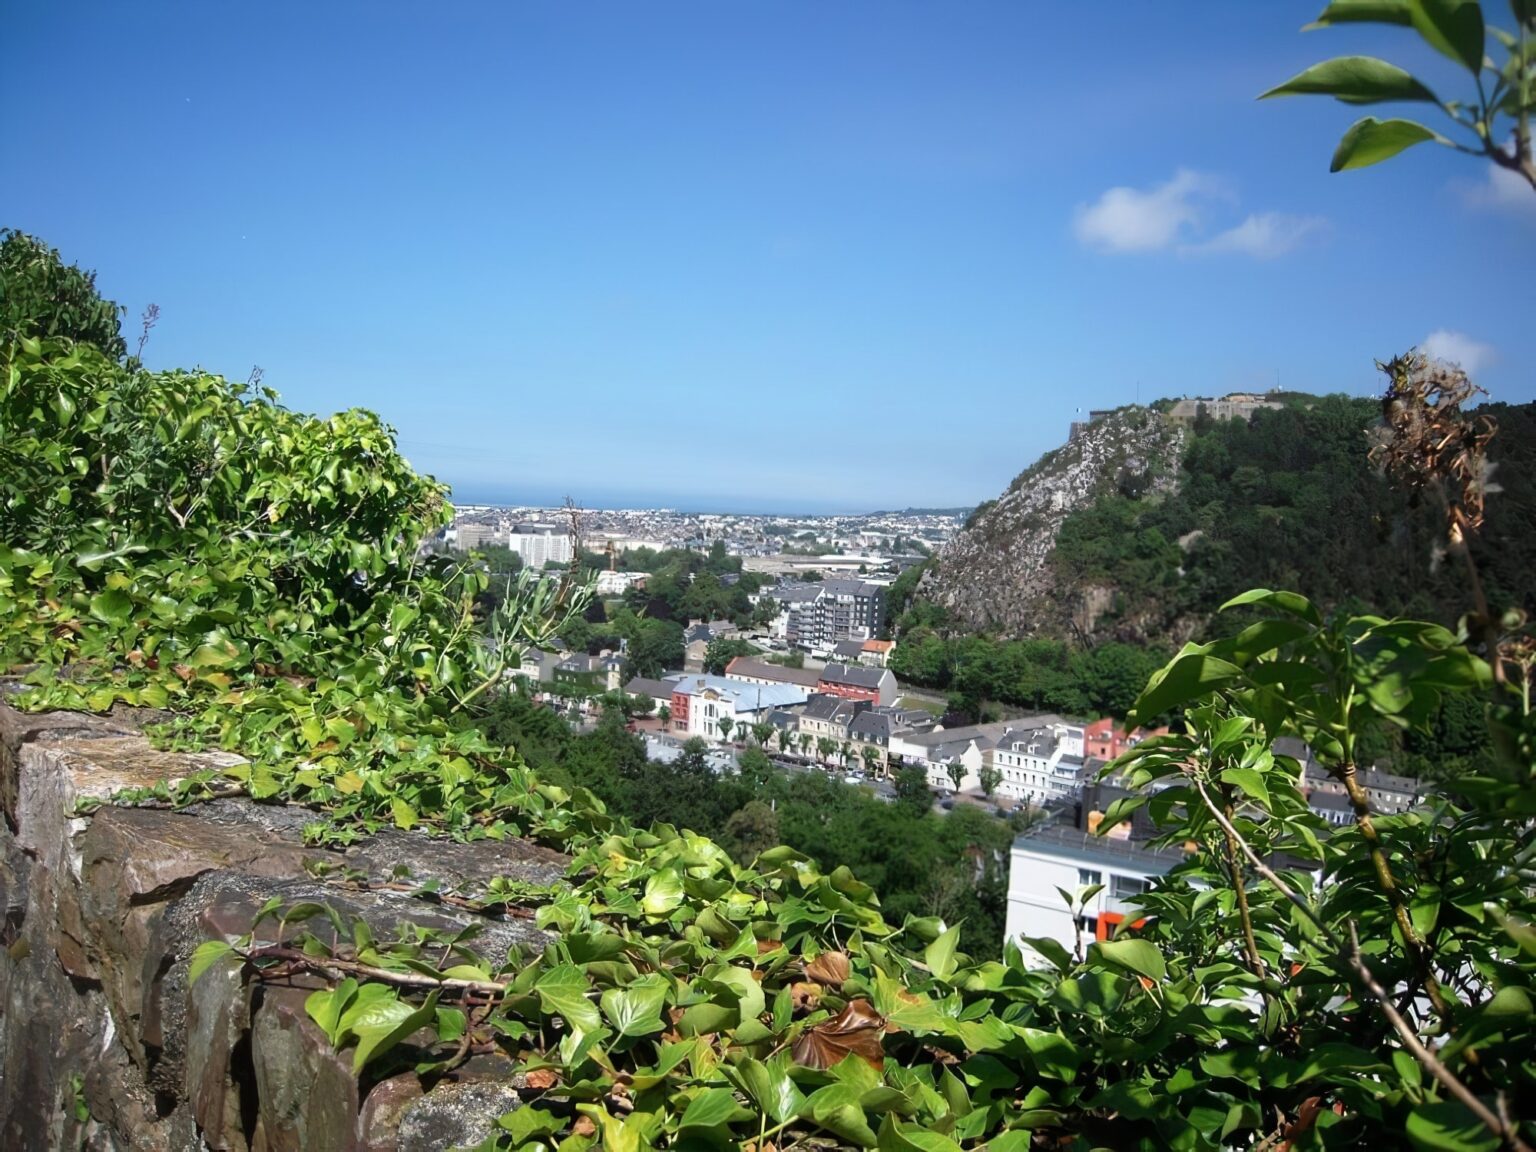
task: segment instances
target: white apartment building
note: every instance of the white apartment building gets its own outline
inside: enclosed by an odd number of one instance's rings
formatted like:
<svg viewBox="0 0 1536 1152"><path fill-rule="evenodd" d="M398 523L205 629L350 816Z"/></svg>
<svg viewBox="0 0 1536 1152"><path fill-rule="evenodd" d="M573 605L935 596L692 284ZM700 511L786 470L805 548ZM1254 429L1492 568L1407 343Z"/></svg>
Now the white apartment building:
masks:
<svg viewBox="0 0 1536 1152"><path fill-rule="evenodd" d="M1011 850L1006 919L1007 938L1044 937L1056 940L1071 952L1081 936L1084 943L1112 938L1117 927L1137 912L1127 901L1145 891L1153 879L1165 874L1186 857L1179 849L1154 849L1114 833L1129 831L1123 824L1104 837L1071 826L1053 825L1035 829L1017 838ZM1061 896L1061 890L1075 896L1094 884L1104 886L1086 902L1080 923Z"/></svg>
<svg viewBox="0 0 1536 1152"><path fill-rule="evenodd" d="M518 524L506 539L510 550L519 554L526 568L541 569L548 563L567 564L573 559L571 540L566 533L552 524Z"/></svg>

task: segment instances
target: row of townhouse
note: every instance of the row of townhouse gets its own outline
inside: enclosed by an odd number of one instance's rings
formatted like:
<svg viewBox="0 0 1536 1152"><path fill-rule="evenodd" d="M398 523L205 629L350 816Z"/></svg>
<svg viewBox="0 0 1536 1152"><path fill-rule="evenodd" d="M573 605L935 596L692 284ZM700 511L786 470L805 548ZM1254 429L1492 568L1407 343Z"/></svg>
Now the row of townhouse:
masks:
<svg viewBox="0 0 1536 1152"><path fill-rule="evenodd" d="M1040 805L1075 796L1085 776L1084 729L1050 713L999 722L906 735L894 743L891 750L906 763L923 766L930 787L942 791L981 793L983 770L995 770L998 781L992 795L1001 800ZM960 764L960 781L956 784L949 765Z"/></svg>

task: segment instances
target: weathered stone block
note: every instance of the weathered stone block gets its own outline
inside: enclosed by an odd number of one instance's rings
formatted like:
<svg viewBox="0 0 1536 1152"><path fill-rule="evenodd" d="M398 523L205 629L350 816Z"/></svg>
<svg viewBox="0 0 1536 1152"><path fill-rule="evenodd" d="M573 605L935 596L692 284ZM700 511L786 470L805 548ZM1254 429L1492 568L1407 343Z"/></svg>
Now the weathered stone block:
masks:
<svg viewBox="0 0 1536 1152"><path fill-rule="evenodd" d="M24 716L0 703L0 799L9 818L0 835L0 1149L100 1149L104 1152L277 1152L282 1149L435 1152L478 1142L517 1100L507 1061L479 1058L426 1090L410 1072L387 1079L364 1094L350 1069L351 1053L336 1053L302 1008L319 975L296 975L288 986L253 985L238 962L213 967L192 987L187 980L190 955L206 938L242 936L267 900L328 903L346 917L367 920L377 939L388 940L415 923L450 932L479 925L476 947L494 965L515 950L538 951L551 939L526 919L485 917L449 902L432 903L389 888L341 885L309 875L306 862L320 860L384 881L403 862L416 883L434 879L444 891L479 887L497 875L533 883L558 882L568 859L527 843L456 844L398 832L385 833L336 854L303 844L303 830L314 814L230 797L178 811L102 807L82 816L79 803L236 761L221 753L191 756L158 752L117 717ZM289 938L305 928L330 934L322 916L309 925L289 924ZM276 924L268 922L257 936L270 941Z"/></svg>

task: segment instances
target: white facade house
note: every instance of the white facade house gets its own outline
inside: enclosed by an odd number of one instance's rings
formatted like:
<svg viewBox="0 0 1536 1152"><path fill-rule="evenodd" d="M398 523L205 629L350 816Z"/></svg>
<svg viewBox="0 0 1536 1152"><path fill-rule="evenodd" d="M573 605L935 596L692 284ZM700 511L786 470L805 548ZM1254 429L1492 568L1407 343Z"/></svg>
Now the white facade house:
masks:
<svg viewBox="0 0 1536 1152"><path fill-rule="evenodd" d="M1044 937L1056 940L1071 951L1080 938L1085 942L1111 938L1119 924L1138 915L1128 901L1185 858L1183 852L1173 849L1154 849L1113 834L1104 837L1069 826L1050 825L1019 836L1011 849L1006 919L1007 938ZM1093 885L1104 885L1084 906L1081 922L1077 921L1058 889L1076 896Z"/></svg>
<svg viewBox="0 0 1536 1152"><path fill-rule="evenodd" d="M737 738L744 727L760 720L766 721L773 710L794 708L805 704L809 694L801 687L786 684L763 685L730 680L720 676L690 674L676 679L671 708L671 729L674 734L699 737L713 741ZM723 728L721 722L729 720L729 728Z"/></svg>
<svg viewBox="0 0 1536 1152"><path fill-rule="evenodd" d="M998 739L990 752L991 763L1002 775L996 791L998 796L1039 805L1076 795L1082 785L1084 729L1076 725L1057 724L1046 727L1007 732Z"/></svg>
<svg viewBox="0 0 1536 1152"><path fill-rule="evenodd" d="M598 572L596 583L596 590L599 595L608 596L622 595L631 587L642 582L648 578L649 574L644 572L612 571L604 569Z"/></svg>

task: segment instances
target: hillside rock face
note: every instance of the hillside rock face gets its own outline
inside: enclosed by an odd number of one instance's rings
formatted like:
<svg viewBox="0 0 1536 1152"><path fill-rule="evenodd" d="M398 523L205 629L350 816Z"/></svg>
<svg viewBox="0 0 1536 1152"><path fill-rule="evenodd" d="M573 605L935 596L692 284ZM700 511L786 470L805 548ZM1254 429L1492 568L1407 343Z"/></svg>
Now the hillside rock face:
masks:
<svg viewBox="0 0 1536 1152"><path fill-rule="evenodd" d="M484 916L382 886L405 864L414 884L436 879L443 891L481 887L495 875L537 884L558 883L568 864L566 857L524 842L456 844L388 831L337 853L304 844L305 811L225 798L180 811L88 806L121 790L177 778L230 757L157 752L127 718L19 713L4 703L7 684L0 683L0 1049L0 1149L80 1149L161 1152L434 1152L478 1144L519 1101L511 1069L482 1056L430 1085L408 1071L376 1083L352 1075L350 1053L337 1053L303 1009L313 984L256 985L234 964L215 965L190 986L186 975L193 950L205 939L243 935L269 898L326 903L389 939L407 922L454 930L481 923L477 948L494 964L515 948L538 952L550 939L526 918ZM327 883L317 863L348 874L348 886Z"/></svg>
<svg viewBox="0 0 1536 1152"><path fill-rule="evenodd" d="M1185 440L1185 430L1151 409L1132 407L1119 410L1083 429L1064 446L1046 454L1019 476L997 500L982 506L942 552L936 572L925 583L922 591L951 612L957 628L1020 637L1039 633L1062 634L1076 626L1090 631L1093 619L1107 606L1108 591L1073 588L1071 597L1056 587L1049 561L1059 529L1070 514L1119 489L1147 494L1175 488Z"/></svg>

